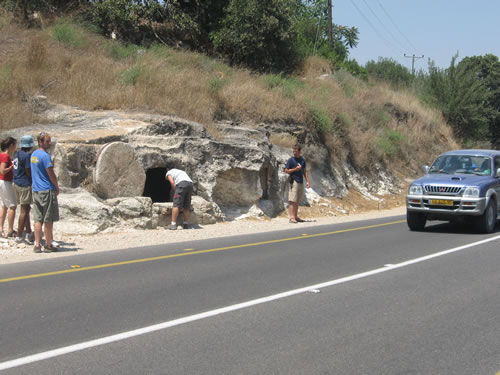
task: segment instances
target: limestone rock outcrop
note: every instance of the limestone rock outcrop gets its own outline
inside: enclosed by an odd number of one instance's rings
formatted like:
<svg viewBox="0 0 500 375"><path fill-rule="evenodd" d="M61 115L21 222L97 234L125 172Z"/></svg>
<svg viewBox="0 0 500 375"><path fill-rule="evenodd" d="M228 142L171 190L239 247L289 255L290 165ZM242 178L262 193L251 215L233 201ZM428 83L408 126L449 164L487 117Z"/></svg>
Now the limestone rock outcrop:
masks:
<svg viewBox="0 0 500 375"><path fill-rule="evenodd" d="M191 224L207 224L243 216L276 216L285 209L287 182L284 166L292 151L271 143L270 134L296 138L302 145L312 182L304 203L317 201L321 197L341 197L347 194L349 184L366 195L397 191L399 184L397 178L375 166L371 175L361 174L349 165L341 165L333 159L318 135L300 124L270 124L258 123L236 124L224 122L217 123L217 139L210 135L202 125L170 116L110 111L89 112L66 106L47 103L40 98L37 110L44 119L44 123L3 132L0 136L12 136L18 139L25 134L37 135L41 131L49 132L53 140L52 156L62 191L59 198L61 207L61 222L55 227L70 233L94 233L99 231L130 227L147 229L166 225L171 211L172 191L165 177L167 169L173 167L185 170L194 182L193 213L190 219Z"/></svg>

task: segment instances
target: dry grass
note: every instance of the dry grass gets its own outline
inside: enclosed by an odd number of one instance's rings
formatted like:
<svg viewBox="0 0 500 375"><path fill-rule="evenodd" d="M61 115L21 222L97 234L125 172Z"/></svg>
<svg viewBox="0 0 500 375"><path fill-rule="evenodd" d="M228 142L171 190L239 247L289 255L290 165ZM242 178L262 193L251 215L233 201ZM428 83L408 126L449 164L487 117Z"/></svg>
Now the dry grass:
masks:
<svg viewBox="0 0 500 375"><path fill-rule="evenodd" d="M260 76L243 69L234 68L199 54L157 46L146 50L105 39L69 23L53 22L42 31L21 29L5 15L0 16L0 129L4 130L29 124L36 120L26 99L33 95L44 94L53 102L76 106L89 110L135 110L174 115L203 124L214 136L218 136L214 123L218 120L291 123L309 127L311 132L320 132L332 155L340 162L348 159L359 169L368 169L376 162L390 164L402 169L413 170L420 163L427 162L441 151L457 147L449 128L437 112L425 108L409 93L393 91L381 84L370 85L360 81L343 71L331 72L329 64L321 58L313 57L306 61L299 75L290 77L272 75ZM296 142L295 136L271 135L272 142L288 148Z"/></svg>

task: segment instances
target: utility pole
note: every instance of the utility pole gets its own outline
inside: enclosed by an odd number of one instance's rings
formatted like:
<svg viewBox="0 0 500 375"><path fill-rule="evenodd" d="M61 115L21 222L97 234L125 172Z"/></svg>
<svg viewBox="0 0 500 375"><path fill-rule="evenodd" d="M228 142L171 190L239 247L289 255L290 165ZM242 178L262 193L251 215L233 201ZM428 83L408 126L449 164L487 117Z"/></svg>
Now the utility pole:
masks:
<svg viewBox="0 0 500 375"><path fill-rule="evenodd" d="M412 58L412 75L414 75L414 65L415 59L419 59L424 57L424 55L420 56L416 56L414 53L412 56L408 56L405 54L404 53L404 57L411 58Z"/></svg>
<svg viewBox="0 0 500 375"><path fill-rule="evenodd" d="M334 0L328 0L328 38L329 44L331 47L333 43L332 28L332 1Z"/></svg>

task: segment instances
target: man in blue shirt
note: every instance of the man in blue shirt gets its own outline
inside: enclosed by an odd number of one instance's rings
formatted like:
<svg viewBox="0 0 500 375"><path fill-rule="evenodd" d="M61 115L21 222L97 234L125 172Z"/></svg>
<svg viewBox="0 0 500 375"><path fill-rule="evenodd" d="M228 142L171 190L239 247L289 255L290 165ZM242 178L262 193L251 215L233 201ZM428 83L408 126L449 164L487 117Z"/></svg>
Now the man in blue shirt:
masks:
<svg viewBox="0 0 500 375"><path fill-rule="evenodd" d="M300 145L296 144L293 148L293 156L287 162L285 169L285 173L289 174L289 187L288 191L289 205L289 222L294 223L305 221L298 217L298 207L304 196L304 190L303 181L305 177L307 183L306 187L310 188L310 182L305 159L300 155L301 149Z"/></svg>
<svg viewBox="0 0 500 375"><path fill-rule="evenodd" d="M34 234L31 229L30 217L30 213L32 201L31 172L30 159L31 157L30 152L34 145L33 137L30 135L21 136L20 144L19 145L21 149L15 154L13 162L14 168L14 172L13 185L16 196L17 202L21 206L21 210L18 221L18 234L15 240L18 244L24 240L29 244L33 244L34 238ZM23 232L26 234L24 238Z"/></svg>
<svg viewBox="0 0 500 375"><path fill-rule="evenodd" d="M31 158L32 187L33 193L33 215L35 234L35 241L34 252L41 252L42 225L44 226L45 240L44 252L53 252L58 250L52 245L53 235L53 222L59 221L59 210L57 198L59 191L58 181L53 169L53 164L50 156L47 151L51 148L51 138L48 133L42 132L37 136L38 144L38 149L33 152Z"/></svg>

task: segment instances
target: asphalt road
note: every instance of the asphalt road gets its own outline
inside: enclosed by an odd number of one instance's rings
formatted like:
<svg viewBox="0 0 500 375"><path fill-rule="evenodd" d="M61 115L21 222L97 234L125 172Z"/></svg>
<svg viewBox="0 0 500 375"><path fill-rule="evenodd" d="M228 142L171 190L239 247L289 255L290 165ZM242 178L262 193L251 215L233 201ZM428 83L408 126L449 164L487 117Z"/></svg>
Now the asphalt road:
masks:
<svg viewBox="0 0 500 375"><path fill-rule="evenodd" d="M409 232L403 216L373 220L304 228L297 225L286 231L123 250L0 266L0 369L6 374L371 374L498 374L500 370L500 324L497 320L500 309L500 224L495 233L488 235L475 234L467 228L441 224L428 225L426 232Z"/></svg>

